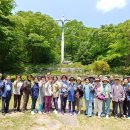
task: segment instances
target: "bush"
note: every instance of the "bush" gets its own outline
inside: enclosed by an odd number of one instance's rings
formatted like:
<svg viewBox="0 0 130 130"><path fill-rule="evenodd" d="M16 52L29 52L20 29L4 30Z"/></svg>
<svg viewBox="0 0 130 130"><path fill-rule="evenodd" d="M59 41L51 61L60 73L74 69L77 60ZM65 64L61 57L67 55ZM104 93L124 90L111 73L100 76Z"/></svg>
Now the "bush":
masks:
<svg viewBox="0 0 130 130"><path fill-rule="evenodd" d="M104 61L100 60L99 61L95 61L92 65L94 67L92 67L94 72L100 74L105 74L110 71L110 67L108 63Z"/></svg>
<svg viewBox="0 0 130 130"><path fill-rule="evenodd" d="M130 75L130 65L129 67L119 66L121 67L116 67L111 69L112 72L117 74L126 75Z"/></svg>

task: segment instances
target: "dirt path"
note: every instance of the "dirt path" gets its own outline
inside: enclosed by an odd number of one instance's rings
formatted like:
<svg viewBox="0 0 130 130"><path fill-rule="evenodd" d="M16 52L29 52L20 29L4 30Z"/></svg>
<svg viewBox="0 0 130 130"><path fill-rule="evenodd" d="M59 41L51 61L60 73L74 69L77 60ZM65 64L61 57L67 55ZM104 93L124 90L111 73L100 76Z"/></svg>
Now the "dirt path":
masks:
<svg viewBox="0 0 130 130"><path fill-rule="evenodd" d="M57 130L61 128L62 127L62 123L59 121L55 119L50 119L52 118L48 116L50 115L39 115L35 118L35 116L31 118L33 119L34 117L35 119L34 122L36 125L30 130Z"/></svg>
<svg viewBox="0 0 130 130"><path fill-rule="evenodd" d="M20 121L26 125L24 126L25 125L21 125L21 129L23 127L24 129L24 127L28 130L65 130L72 129L70 130L74 129L79 128L79 122L77 118L77 116L71 116L68 114L63 115L59 114L56 115L52 114L46 115L42 114L42 115L37 114L33 116L32 117L31 113L25 113L19 112L15 113L11 112L13 113L7 114L4 116L0 115L1 120L2 119L5 119L5 121L0 123L1 126L4 125L7 127L8 127L12 130L12 128L14 124L14 122L12 122L20 119ZM26 122L24 123L24 119ZM10 120L11 118L12 120Z"/></svg>
<svg viewBox="0 0 130 130"><path fill-rule="evenodd" d="M63 125L75 128L78 127L79 127L79 122L77 118L77 116L71 116L68 114L64 114L66 115L58 115L59 117L60 122L61 121Z"/></svg>
<svg viewBox="0 0 130 130"><path fill-rule="evenodd" d="M32 128L31 130L58 130L70 128L75 128L79 127L79 123L77 117L75 116L71 116L68 114L63 115L65 116L58 114L55 119L51 117L48 115L42 115L32 116L32 120L33 120L35 124Z"/></svg>

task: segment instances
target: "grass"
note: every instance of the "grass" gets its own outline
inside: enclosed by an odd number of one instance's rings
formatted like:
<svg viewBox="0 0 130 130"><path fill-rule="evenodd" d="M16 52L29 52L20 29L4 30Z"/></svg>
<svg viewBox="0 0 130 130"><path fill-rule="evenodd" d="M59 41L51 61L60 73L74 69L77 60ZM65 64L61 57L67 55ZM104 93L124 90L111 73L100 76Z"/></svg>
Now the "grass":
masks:
<svg viewBox="0 0 130 130"><path fill-rule="evenodd" d="M52 113L49 115L37 115L33 116L29 113L31 112L29 111L25 113L19 112L21 113L14 113L8 114L5 116L0 115L0 130L36 130L44 130L45 126L50 124L50 126L54 119L55 120L61 123L61 116L55 115ZM110 117L110 119L108 120L105 118L99 119L96 117L87 118L84 114L80 114L82 115L77 115L76 117L79 123L79 127L69 126L62 124L59 129L62 130L72 130L70 129L79 130L129 130L130 128L130 121L126 119L125 120L119 119L114 119L114 117ZM10 109L12 108L13 104L13 97L10 103ZM31 100L29 100L29 108L31 104ZM39 118L41 122L38 123L37 121ZM68 119L71 123L71 119L68 118ZM83 107L83 110L85 110L85 107ZM50 121L51 122L46 122L46 121ZM56 130L55 127L54 130ZM0 106L1 108L1 103Z"/></svg>

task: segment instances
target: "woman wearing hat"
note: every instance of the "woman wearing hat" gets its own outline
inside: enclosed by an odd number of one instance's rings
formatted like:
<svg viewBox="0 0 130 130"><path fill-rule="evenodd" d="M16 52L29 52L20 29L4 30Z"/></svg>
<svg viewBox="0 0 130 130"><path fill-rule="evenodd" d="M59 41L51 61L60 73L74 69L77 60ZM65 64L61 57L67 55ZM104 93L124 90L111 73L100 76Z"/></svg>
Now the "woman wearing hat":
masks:
<svg viewBox="0 0 130 130"><path fill-rule="evenodd" d="M81 78L79 76L76 80L76 85L75 98L77 109L78 114L80 114L81 109L82 105L83 89L83 86L81 82Z"/></svg>
<svg viewBox="0 0 130 130"><path fill-rule="evenodd" d="M68 90L68 94L69 108L69 112L71 116L74 115L76 115L75 110L75 96L76 86L74 82L76 80L72 77L68 80L70 81Z"/></svg>
<svg viewBox="0 0 130 130"><path fill-rule="evenodd" d="M109 81L107 77L104 77L103 80L103 94L104 94L106 99L103 101L103 109L102 116L105 115L106 115L106 119L108 119L110 114L110 104L112 96L111 93L111 84L110 86Z"/></svg>
<svg viewBox="0 0 130 130"><path fill-rule="evenodd" d="M99 78L97 78L95 79L94 90L94 114L96 115L98 111L98 117L100 120L101 117L102 109L103 99L104 101L103 94L103 87L102 83L101 83Z"/></svg>
<svg viewBox="0 0 130 130"><path fill-rule="evenodd" d="M113 103L114 107L113 105L114 109L113 111L114 113L115 119L117 119L118 113L118 106L119 106L121 117L124 118L123 115L123 104L125 97L125 93L122 85L121 84L121 79L118 77L115 78L115 83L112 87L112 99Z"/></svg>
<svg viewBox="0 0 130 130"><path fill-rule="evenodd" d="M92 104L94 96L94 87L90 82L90 78L85 78L85 82L87 83L83 86L84 93L84 96L86 108L86 113L85 114L89 117L93 116L92 115Z"/></svg>
<svg viewBox="0 0 130 130"><path fill-rule="evenodd" d="M63 75L61 78L61 86L60 93L61 107L61 113L63 116L66 111L66 106L68 94L68 84L67 79L68 79L66 75Z"/></svg>

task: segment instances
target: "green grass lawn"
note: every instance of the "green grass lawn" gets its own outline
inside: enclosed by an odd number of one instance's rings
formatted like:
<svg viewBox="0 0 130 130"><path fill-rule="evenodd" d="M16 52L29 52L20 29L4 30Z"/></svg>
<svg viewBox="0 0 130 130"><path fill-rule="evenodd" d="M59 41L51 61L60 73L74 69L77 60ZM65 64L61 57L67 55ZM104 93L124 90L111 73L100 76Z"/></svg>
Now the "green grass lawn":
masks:
<svg viewBox="0 0 130 130"><path fill-rule="evenodd" d="M22 112L15 113L11 112L12 113L5 115L7 116L2 116L1 112L0 115L0 130L47 130L45 129L49 130L53 129L54 130L60 129L61 130L129 130L130 128L130 120L124 119L126 120L118 119L114 119L114 117L110 117L109 121L105 118L99 119L96 117L87 118L84 114L78 115L75 117L71 117L68 115L63 115L67 117L64 117L60 115L61 114L56 115L52 113L48 115L41 115L37 114L33 116L31 115L30 111L28 111L24 113ZM12 109L13 103L13 97L10 104L10 109ZM29 100L29 108L31 104L31 100ZM77 121L77 125L76 127L76 123L72 120ZM83 111L85 108L86 107L83 107ZM72 121L72 126L71 124ZM1 108L1 104L0 106Z"/></svg>

